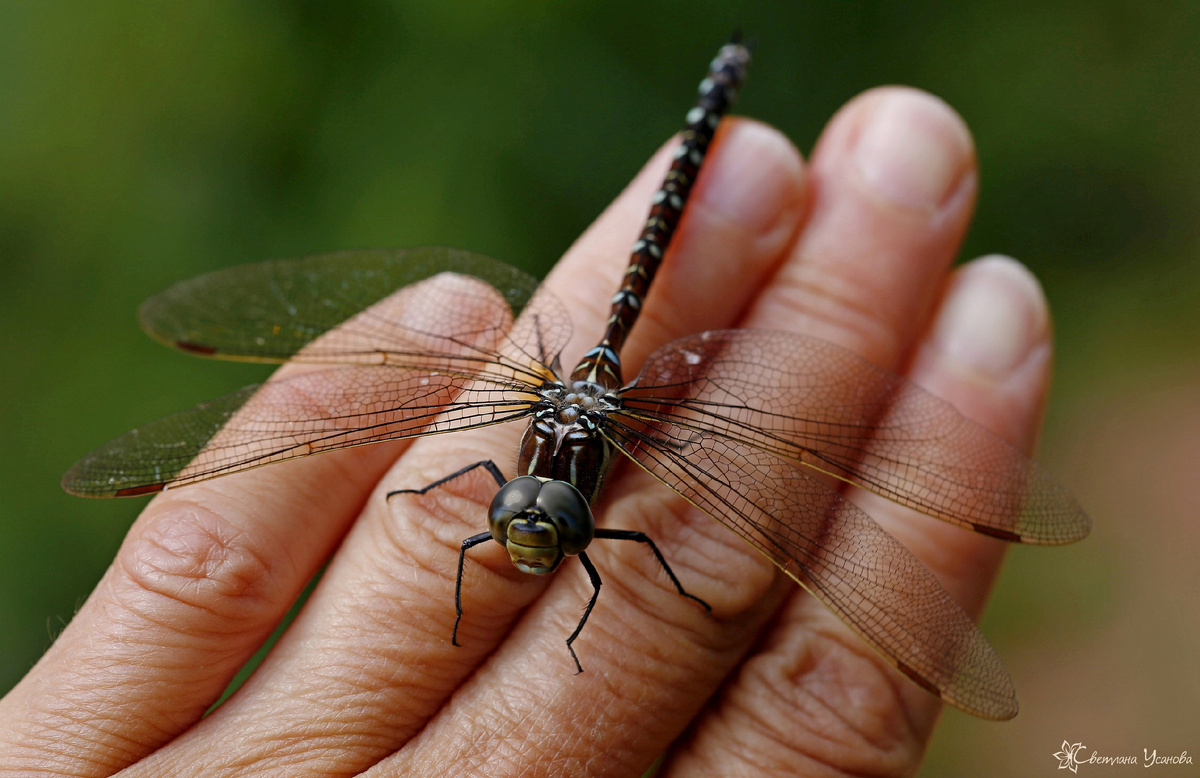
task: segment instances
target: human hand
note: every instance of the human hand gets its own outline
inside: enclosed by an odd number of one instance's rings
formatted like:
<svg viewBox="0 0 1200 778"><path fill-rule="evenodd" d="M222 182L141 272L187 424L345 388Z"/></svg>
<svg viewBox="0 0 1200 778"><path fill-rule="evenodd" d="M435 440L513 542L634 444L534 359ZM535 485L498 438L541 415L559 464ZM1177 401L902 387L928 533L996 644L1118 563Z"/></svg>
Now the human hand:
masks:
<svg viewBox="0 0 1200 778"><path fill-rule="evenodd" d="M837 619L736 536L634 467L615 473L597 515L605 526L642 529L654 539L687 589L713 606L711 616L679 596L639 544L597 544L590 551L606 585L576 646L586 671L578 676L563 644L591 590L575 563L548 579L519 574L496 545L485 544L468 560L460 649L450 646L454 581L460 540L481 530L494 486L485 476L416 497L383 498L388 490L419 487L482 458L510 461L522 424L336 452L165 492L145 509L102 582L45 657L0 704L0 775L45 771L75 775L287 774L637 775L666 751L662 775L911 772L920 758L940 704L890 667ZM911 90L880 89L857 98L831 121L806 168L781 134L747 121L730 122L714 147L674 245L622 359L631 377L652 348L681 335L729 326L790 330L829 340L906 375L1026 451L1032 448L1050 365L1048 320L1036 282L1010 260L987 259L946 275L970 216L977 185L968 131L945 105ZM571 309L576 329L565 363L595 343L632 243L668 162L669 148L658 155L557 266L546 282ZM881 499L866 496L858 503L929 566L968 612L978 614L1002 556L1003 544L914 514ZM249 682L213 714L201 717L324 562L330 566L302 612Z"/></svg>

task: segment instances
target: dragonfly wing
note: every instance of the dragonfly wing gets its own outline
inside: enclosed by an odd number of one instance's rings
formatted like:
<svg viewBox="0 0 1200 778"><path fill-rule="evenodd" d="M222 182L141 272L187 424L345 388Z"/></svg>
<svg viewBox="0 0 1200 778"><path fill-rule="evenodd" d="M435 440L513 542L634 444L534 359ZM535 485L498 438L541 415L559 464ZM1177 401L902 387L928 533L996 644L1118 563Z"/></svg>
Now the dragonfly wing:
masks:
<svg viewBox="0 0 1200 778"><path fill-rule="evenodd" d="M144 494L320 452L390 440L496 424L525 416L535 398L522 385L477 379L473 377L382 366L336 367L280 377L145 425L112 440L77 463L63 478L64 490L81 496L106 497Z"/></svg>
<svg viewBox="0 0 1200 778"><path fill-rule="evenodd" d="M676 340L651 355L639 377L621 395L628 412L649 420L668 420L679 425L720 435L823 472L945 521L1006 540L1040 544L1060 544L1082 539L1090 529L1090 520L1070 493L1028 458L1005 441L958 413L951 405L905 379L833 344L792 333L756 330L712 331Z"/></svg>
<svg viewBox="0 0 1200 778"><path fill-rule="evenodd" d="M815 477L793 463L738 441L667 423L652 424L619 414L612 416L604 432L623 451L668 486L741 536L810 592L899 670L949 703L980 717L1010 719L1018 710L1013 684L996 654L970 618L940 585L930 570L864 512Z"/></svg>
<svg viewBox="0 0 1200 778"><path fill-rule="evenodd" d="M537 399L536 389L555 376L551 367L570 332L568 316L554 296L540 291L523 304L520 318L514 321L510 298L480 278L454 273L440 273L404 287L299 346L290 359L291 366L256 389L252 387L129 432L82 459L62 480L66 491L87 496L126 496L156 491L317 452L382 441L499 423L523 416ZM202 296L180 297L183 309L200 311ZM267 346L297 345L280 335L281 340L264 339ZM225 284L198 286L210 292ZM254 266L233 275L252 273Z"/></svg>
<svg viewBox="0 0 1200 778"><path fill-rule="evenodd" d="M213 272L177 284L145 302L138 313L144 329L156 339L190 353L228 359L273 362L286 361L306 349L306 360L333 362L359 361L362 352L409 352L414 332L445 336L490 326L507 330L513 319L526 309L538 289L538 280L515 268L475 253L445 248L420 248L404 250L348 251L297 259L256 263ZM395 312L406 310L395 302L374 318L357 316L400 290L443 275L452 274L477 280L473 290L467 283L454 291L460 299L452 306L411 293L404 300L408 315L395 318ZM322 350L308 348L313 341L337 327L339 338L326 338ZM562 321L569 337L569 320ZM354 318L355 326L341 326ZM557 336L559 347L567 337Z"/></svg>

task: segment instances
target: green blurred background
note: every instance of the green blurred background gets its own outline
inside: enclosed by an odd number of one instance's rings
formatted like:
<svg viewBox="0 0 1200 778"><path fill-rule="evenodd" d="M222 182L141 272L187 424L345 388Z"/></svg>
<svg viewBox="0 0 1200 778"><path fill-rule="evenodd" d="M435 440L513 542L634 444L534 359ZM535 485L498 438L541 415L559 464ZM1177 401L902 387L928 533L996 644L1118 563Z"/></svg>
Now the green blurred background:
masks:
<svg viewBox="0 0 1200 778"><path fill-rule="evenodd" d="M82 501L59 492L58 477L75 459L118 432L261 378L262 369L190 359L163 349L139 333L133 316L140 301L175 281L221 266L344 248L434 244L471 248L542 274L681 122L703 66L736 26L757 38L756 58L738 111L778 125L807 153L828 117L851 96L874 85L903 82L932 91L957 108L975 132L983 174L979 213L963 256L1002 251L1026 261L1042 279L1056 315L1059 365L1040 458L1082 499L1097 521L1093 537L1071 548L1014 550L983 625L1015 677L1024 707L1017 720L997 726L948 711L931 750L925 775L1030 775L1057 772L1052 755L1065 739L1107 754L1200 752L1200 524L1200 327L1200 3L1110 1L981 3L719 2L348 2L0 3L0 611L0 692L9 689L38 658L98 580L144 500Z"/></svg>

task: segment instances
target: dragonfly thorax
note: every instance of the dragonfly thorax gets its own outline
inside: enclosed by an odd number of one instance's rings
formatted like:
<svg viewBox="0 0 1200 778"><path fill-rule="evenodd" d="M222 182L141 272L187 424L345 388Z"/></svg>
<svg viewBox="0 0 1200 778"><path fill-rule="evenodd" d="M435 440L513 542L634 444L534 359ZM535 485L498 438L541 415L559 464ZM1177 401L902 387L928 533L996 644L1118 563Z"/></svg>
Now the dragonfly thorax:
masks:
<svg viewBox="0 0 1200 778"><path fill-rule="evenodd" d="M589 545L594 536L595 524L588 502L576 487L564 481L520 475L500 488L492 502L489 511L489 530L493 539L505 546L514 565L523 572L540 575L553 572L566 556L578 555Z"/></svg>
<svg viewBox="0 0 1200 778"><path fill-rule="evenodd" d="M616 409L617 403L610 391L597 383L584 380L575 380L568 383L555 382L542 390L543 407L534 417L539 418L551 418L564 425L579 424L586 427L588 423L586 416L590 413L605 413Z"/></svg>
<svg viewBox="0 0 1200 778"><path fill-rule="evenodd" d="M612 446L600 432L605 416L619 407L619 401L604 387L590 381L573 381L567 384L555 382L541 390L542 405L533 415L531 423L522 440L518 461L518 469L521 474L566 482L574 486L590 505L597 496L612 454Z"/></svg>

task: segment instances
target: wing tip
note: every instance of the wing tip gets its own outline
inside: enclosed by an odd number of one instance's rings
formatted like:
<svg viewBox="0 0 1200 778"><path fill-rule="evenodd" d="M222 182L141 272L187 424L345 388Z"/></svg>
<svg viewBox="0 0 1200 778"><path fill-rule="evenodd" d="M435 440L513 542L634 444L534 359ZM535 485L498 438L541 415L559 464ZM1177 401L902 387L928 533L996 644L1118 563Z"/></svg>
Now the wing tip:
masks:
<svg viewBox="0 0 1200 778"><path fill-rule="evenodd" d="M1085 539L1091 532L1093 524L1092 519L1077 504L1070 509L1057 512L1050 521L1033 523L1018 534L1017 541L1030 545L1057 546L1071 544ZM976 528L981 534L994 534L985 530Z"/></svg>
<svg viewBox="0 0 1200 778"><path fill-rule="evenodd" d="M973 699L964 699L955 694L953 689L941 689L908 665L899 661L894 661L895 667L903 674L921 688L939 698L948 704L976 717L994 721L1007 721L1015 717L1019 711L1019 702L1011 679L990 689L992 693L981 699L979 695L973 695Z"/></svg>

